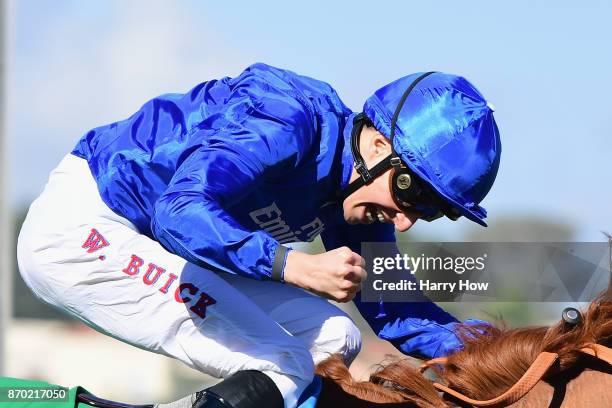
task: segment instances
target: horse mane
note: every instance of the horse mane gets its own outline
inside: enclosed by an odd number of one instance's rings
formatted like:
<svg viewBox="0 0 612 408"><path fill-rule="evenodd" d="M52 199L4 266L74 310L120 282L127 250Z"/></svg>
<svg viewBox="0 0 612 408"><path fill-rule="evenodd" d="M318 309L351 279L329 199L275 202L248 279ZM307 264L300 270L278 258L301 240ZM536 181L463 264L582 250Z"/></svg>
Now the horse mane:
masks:
<svg viewBox="0 0 612 408"><path fill-rule="evenodd" d="M612 306L610 292L606 292L593 301L583 315L582 323L569 328L563 321L550 327L539 326L510 329L485 325L481 326L461 326L458 333L465 345L464 349L449 356L443 364L432 365L432 369L454 389L469 397L480 400L495 398L516 383L542 351L554 352L560 355L557 362L542 379L550 380L577 367L594 358L578 351L590 343L597 343L612 347ZM399 359L382 365L370 376L369 381L358 381L353 378L340 355L333 355L317 365L315 373L323 377L323 389L319 402L321 406L349 406L354 408L379 406L387 408L400 407L450 407L450 403L441 396L429 380L418 372L407 359Z"/></svg>
<svg viewBox="0 0 612 408"><path fill-rule="evenodd" d="M384 366L380 366L378 371L371 375L369 381L358 381L353 378L340 355L336 354L317 364L316 373L324 378L323 389L318 403L322 406L374 407L377 402L386 408L403 407L436 407L447 406L430 381L423 377L405 358ZM351 401L346 400L350 396L354 397Z"/></svg>
<svg viewBox="0 0 612 408"><path fill-rule="evenodd" d="M465 344L463 350L449 356L444 364L432 367L438 374L447 381L449 386L469 397L480 400L485 400L497 397L518 381L541 351L555 352L559 355L558 363L549 370L543 379L550 380L575 367L580 363L593 358L578 351L590 343L597 343L610 346L612 342L612 304L609 293L604 293L591 303L583 316L583 322L569 329L563 321L550 327L532 327L509 329L483 326L479 327L469 327L463 326L460 330L460 335Z"/></svg>

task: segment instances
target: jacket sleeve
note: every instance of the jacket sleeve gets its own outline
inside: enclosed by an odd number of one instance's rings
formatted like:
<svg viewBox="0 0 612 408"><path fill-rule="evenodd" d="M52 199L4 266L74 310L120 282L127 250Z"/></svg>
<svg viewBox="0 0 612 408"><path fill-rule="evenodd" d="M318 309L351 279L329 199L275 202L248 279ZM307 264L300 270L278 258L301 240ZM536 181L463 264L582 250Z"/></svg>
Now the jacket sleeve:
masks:
<svg viewBox="0 0 612 408"><path fill-rule="evenodd" d="M393 332L406 320L413 318L424 319L442 324L457 322L455 318L436 305L423 294L423 302L367 302L361 301L361 294L359 291L353 301L364 318L379 337L389 339L393 337ZM323 232L322 236L323 242L327 250L343 246L347 246L357 253L361 253L361 242L384 242L395 243L394 225L388 224L375 223L368 225L341 225ZM399 348L401 338L396 345L393 339L389 341Z"/></svg>
<svg viewBox="0 0 612 408"><path fill-rule="evenodd" d="M198 131L207 133L201 146L186 154L166 190L157 200L151 226L154 237L170 251L195 264L257 279L272 278L274 265L282 271L288 249L282 246L265 231L248 229L239 222L228 208L248 195L266 177L278 177L295 166L308 151L313 142L314 134L313 118L310 111L296 99L273 89L253 78L240 78L234 85L233 96L223 114L205 122Z"/></svg>

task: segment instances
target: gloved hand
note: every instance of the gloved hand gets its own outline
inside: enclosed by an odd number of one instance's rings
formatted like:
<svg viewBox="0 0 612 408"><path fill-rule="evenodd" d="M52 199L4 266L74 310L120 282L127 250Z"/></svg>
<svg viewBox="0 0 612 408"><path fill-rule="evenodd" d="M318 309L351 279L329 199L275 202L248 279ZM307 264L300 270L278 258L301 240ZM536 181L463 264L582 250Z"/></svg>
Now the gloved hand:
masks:
<svg viewBox="0 0 612 408"><path fill-rule="evenodd" d="M407 318L403 319L397 319L394 323L389 323L379 332L379 337L389 341L404 353L411 356L423 359L431 359L448 355L458 351L462 349L463 345L457 333L457 328L462 323L456 322L452 322L445 324L440 324L431 320L415 318ZM488 322L476 319L467 319L463 324L472 326L477 325L491 326Z"/></svg>

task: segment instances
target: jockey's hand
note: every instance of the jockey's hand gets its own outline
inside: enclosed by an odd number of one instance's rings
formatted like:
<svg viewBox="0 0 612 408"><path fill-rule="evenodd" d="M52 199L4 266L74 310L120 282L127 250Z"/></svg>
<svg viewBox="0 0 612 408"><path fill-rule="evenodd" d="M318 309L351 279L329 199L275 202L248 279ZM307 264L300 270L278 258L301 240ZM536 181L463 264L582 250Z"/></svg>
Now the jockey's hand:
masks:
<svg viewBox="0 0 612 408"><path fill-rule="evenodd" d="M381 331L379 335L382 338L389 341L397 347L405 354L422 359L431 359L448 355L459 351L463 348L463 344L458 334L458 329L462 324L457 322L453 322L445 324L440 324L430 320L414 318L407 318L403 320L398 319L392 324L387 324ZM491 325L485 321L474 319L468 319L463 322L463 325L469 326L473 326L479 331L484 331Z"/></svg>
<svg viewBox="0 0 612 408"><path fill-rule="evenodd" d="M347 247L341 247L321 254L311 255L293 250L288 253L284 271L284 281L329 299L339 302L347 302L353 299L356 292L361 289L361 282L366 279L365 262L360 255L352 251Z"/></svg>

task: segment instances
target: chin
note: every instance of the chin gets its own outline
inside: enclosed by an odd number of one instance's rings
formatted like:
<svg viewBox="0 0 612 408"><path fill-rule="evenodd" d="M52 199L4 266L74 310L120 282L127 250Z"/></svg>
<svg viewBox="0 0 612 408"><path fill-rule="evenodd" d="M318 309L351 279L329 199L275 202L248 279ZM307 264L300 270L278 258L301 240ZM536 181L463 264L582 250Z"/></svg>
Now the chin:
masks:
<svg viewBox="0 0 612 408"><path fill-rule="evenodd" d="M350 225L355 225L359 223L359 220L355 217L349 212L346 211L346 208L343 213L343 216L346 222Z"/></svg>
<svg viewBox="0 0 612 408"><path fill-rule="evenodd" d="M345 214L344 218L346 222L350 225L354 225L358 224L358 221L353 217L347 217Z"/></svg>

